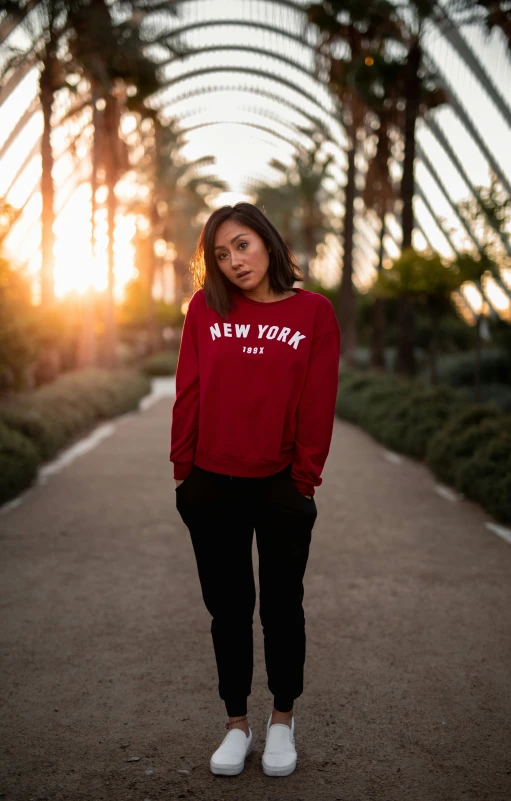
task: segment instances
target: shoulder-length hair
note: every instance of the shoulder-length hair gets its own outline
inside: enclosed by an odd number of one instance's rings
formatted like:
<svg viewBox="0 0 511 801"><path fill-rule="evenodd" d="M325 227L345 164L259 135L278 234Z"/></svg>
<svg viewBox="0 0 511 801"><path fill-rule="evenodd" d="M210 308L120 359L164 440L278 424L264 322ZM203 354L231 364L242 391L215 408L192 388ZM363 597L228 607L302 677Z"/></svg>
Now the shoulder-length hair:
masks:
<svg viewBox="0 0 511 801"><path fill-rule="evenodd" d="M277 294L283 294L292 288L294 280L303 280L304 276L293 254L278 231L259 208L249 202L238 202L234 206L226 205L215 210L207 220L199 236L195 252L190 263L194 286L194 292L203 287L207 304L225 319L235 304L235 295L243 293L221 271L216 260L214 249L216 231L225 220L231 219L255 231L261 238L269 252L269 265L268 270L270 289Z"/></svg>

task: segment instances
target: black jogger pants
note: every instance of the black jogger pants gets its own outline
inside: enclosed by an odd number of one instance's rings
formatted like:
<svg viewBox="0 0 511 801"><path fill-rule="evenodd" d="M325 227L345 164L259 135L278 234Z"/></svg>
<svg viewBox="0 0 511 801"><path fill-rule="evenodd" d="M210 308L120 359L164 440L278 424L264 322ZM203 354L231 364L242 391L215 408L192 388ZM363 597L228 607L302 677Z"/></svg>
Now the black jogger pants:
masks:
<svg viewBox="0 0 511 801"><path fill-rule="evenodd" d="M303 579L308 558L312 531L317 515L316 503L299 492L291 478L291 464L276 474L261 478L234 477L206 470L194 465L190 474L176 489L176 507L189 531L196 559L203 598L207 609L212 616L211 631L219 679L218 690L229 716L247 715L247 698L251 693L253 670L253 619L256 597L252 559L253 532L255 528L259 560L259 610L264 639L264 650L269 689L273 696L276 710L287 712L292 708L294 700L302 694L306 646Z"/></svg>

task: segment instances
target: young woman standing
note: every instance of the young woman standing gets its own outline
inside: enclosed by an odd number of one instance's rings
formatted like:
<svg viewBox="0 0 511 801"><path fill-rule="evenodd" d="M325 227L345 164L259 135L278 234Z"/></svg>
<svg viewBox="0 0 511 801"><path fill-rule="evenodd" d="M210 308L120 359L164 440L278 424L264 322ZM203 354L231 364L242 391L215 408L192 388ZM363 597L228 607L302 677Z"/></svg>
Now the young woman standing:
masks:
<svg viewBox="0 0 511 801"><path fill-rule="evenodd" d="M252 542L255 529L258 552L260 608L268 686L273 698L262 763L266 775L288 775L296 768L293 703L303 692L305 654L304 577L317 510L314 495L330 448L338 384L340 331L332 303L323 295L292 286L303 276L280 234L257 206L244 202L214 210L200 234L193 265L195 288L184 322L176 375L176 396L172 416L170 461L174 463L177 509L190 533L204 602L212 617L211 630L218 673L218 692L226 707L228 733L209 761L212 773L232 775L243 771L245 758L252 749L252 733L247 720L247 699L251 692L253 668L253 618L256 596L252 560Z"/></svg>

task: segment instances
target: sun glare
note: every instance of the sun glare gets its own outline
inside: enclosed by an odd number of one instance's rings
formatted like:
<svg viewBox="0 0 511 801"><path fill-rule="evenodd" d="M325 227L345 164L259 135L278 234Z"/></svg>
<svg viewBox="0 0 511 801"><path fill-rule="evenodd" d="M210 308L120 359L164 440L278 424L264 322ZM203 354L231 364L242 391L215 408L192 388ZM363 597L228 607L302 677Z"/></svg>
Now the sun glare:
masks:
<svg viewBox="0 0 511 801"><path fill-rule="evenodd" d="M90 185L82 184L72 196L57 219L54 226L55 238L54 256L55 294L61 298L73 291L83 294L92 288L99 292L106 290L108 278L108 245L107 210L102 208L98 209L95 216L96 252L93 257L90 233ZM126 215L118 214L116 218L114 241L114 273L115 279L114 296L119 302L123 299L125 286L136 274L134 263L135 255L132 241L136 230L136 217L131 214Z"/></svg>

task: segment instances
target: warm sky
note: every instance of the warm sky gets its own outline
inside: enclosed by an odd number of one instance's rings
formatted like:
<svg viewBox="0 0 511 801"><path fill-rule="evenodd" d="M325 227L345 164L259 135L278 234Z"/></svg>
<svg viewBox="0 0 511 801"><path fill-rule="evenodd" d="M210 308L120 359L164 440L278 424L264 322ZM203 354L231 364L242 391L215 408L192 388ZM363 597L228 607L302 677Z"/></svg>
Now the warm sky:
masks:
<svg viewBox="0 0 511 801"><path fill-rule="evenodd" d="M190 132L183 153L191 159L210 153L216 157L216 166L207 169L227 181L232 191L218 199L223 204L245 199L253 183L279 181L279 176L268 166L271 157L290 162L293 151L292 142L300 138L291 127L308 123L302 112L328 119L333 105L326 88L304 72L275 58L277 53L309 70L313 63L312 51L280 34L246 26L219 24L196 28L182 36L184 43L204 51L165 66L165 78L175 82L157 97L166 116L177 115L186 129L208 123ZM85 287L91 280L99 290L104 285L106 263L100 241L97 262L91 260L89 230L90 191L87 181L89 165L86 141L82 144L75 163L64 153L66 132L58 129L55 133L57 204L55 263L57 291L59 295L74 287ZM10 147L0 155L0 197L8 191L7 200L16 206L27 204L23 216L8 238L9 251L15 258L29 263L31 272L36 276L40 262L38 217L41 209L37 187L40 165L36 144L41 130L41 113L36 113ZM437 27L431 27L424 40L429 57L461 102L462 107L511 183L510 125ZM300 36L303 18L294 11L266 0L192 0L179 5L180 19L150 24L154 36L172 28L213 20L249 20L269 24ZM451 247L422 200L422 192L457 247L464 248L468 240L450 206L425 164L417 162L418 195L415 206L418 225L416 245L425 247L421 226L431 244L447 257L453 254ZM473 185L488 184L489 173L487 160L452 108L444 106L433 114ZM510 111L511 107L511 61L498 31L488 38L474 28L461 31ZM454 202L469 197L469 189L430 130L421 122L417 142L434 166ZM37 92L37 74L34 69L0 107L0 149ZM116 237L116 267L119 290L133 273L133 256L130 241L135 225L134 216L119 215ZM370 218L359 214L356 262L361 283L375 260L366 240L374 244ZM334 282L338 277L338 243L333 241L322 267L326 281ZM342 186L344 161L342 128L333 122L340 148L334 148L338 165L332 174ZM276 75L295 84L309 95L311 100L272 78ZM177 80L189 71L216 68L203 75ZM397 247L389 236L386 242L389 255L397 254ZM10 43L25 46L25 39L19 34L10 37ZM248 52L242 47L262 47L269 55ZM235 49L205 51L220 43ZM251 75L242 71L250 66L265 75ZM20 167L34 147L34 154L20 173ZM77 189L69 182L74 172ZM265 131L242 123L264 126ZM389 227L399 236L397 224Z"/></svg>

